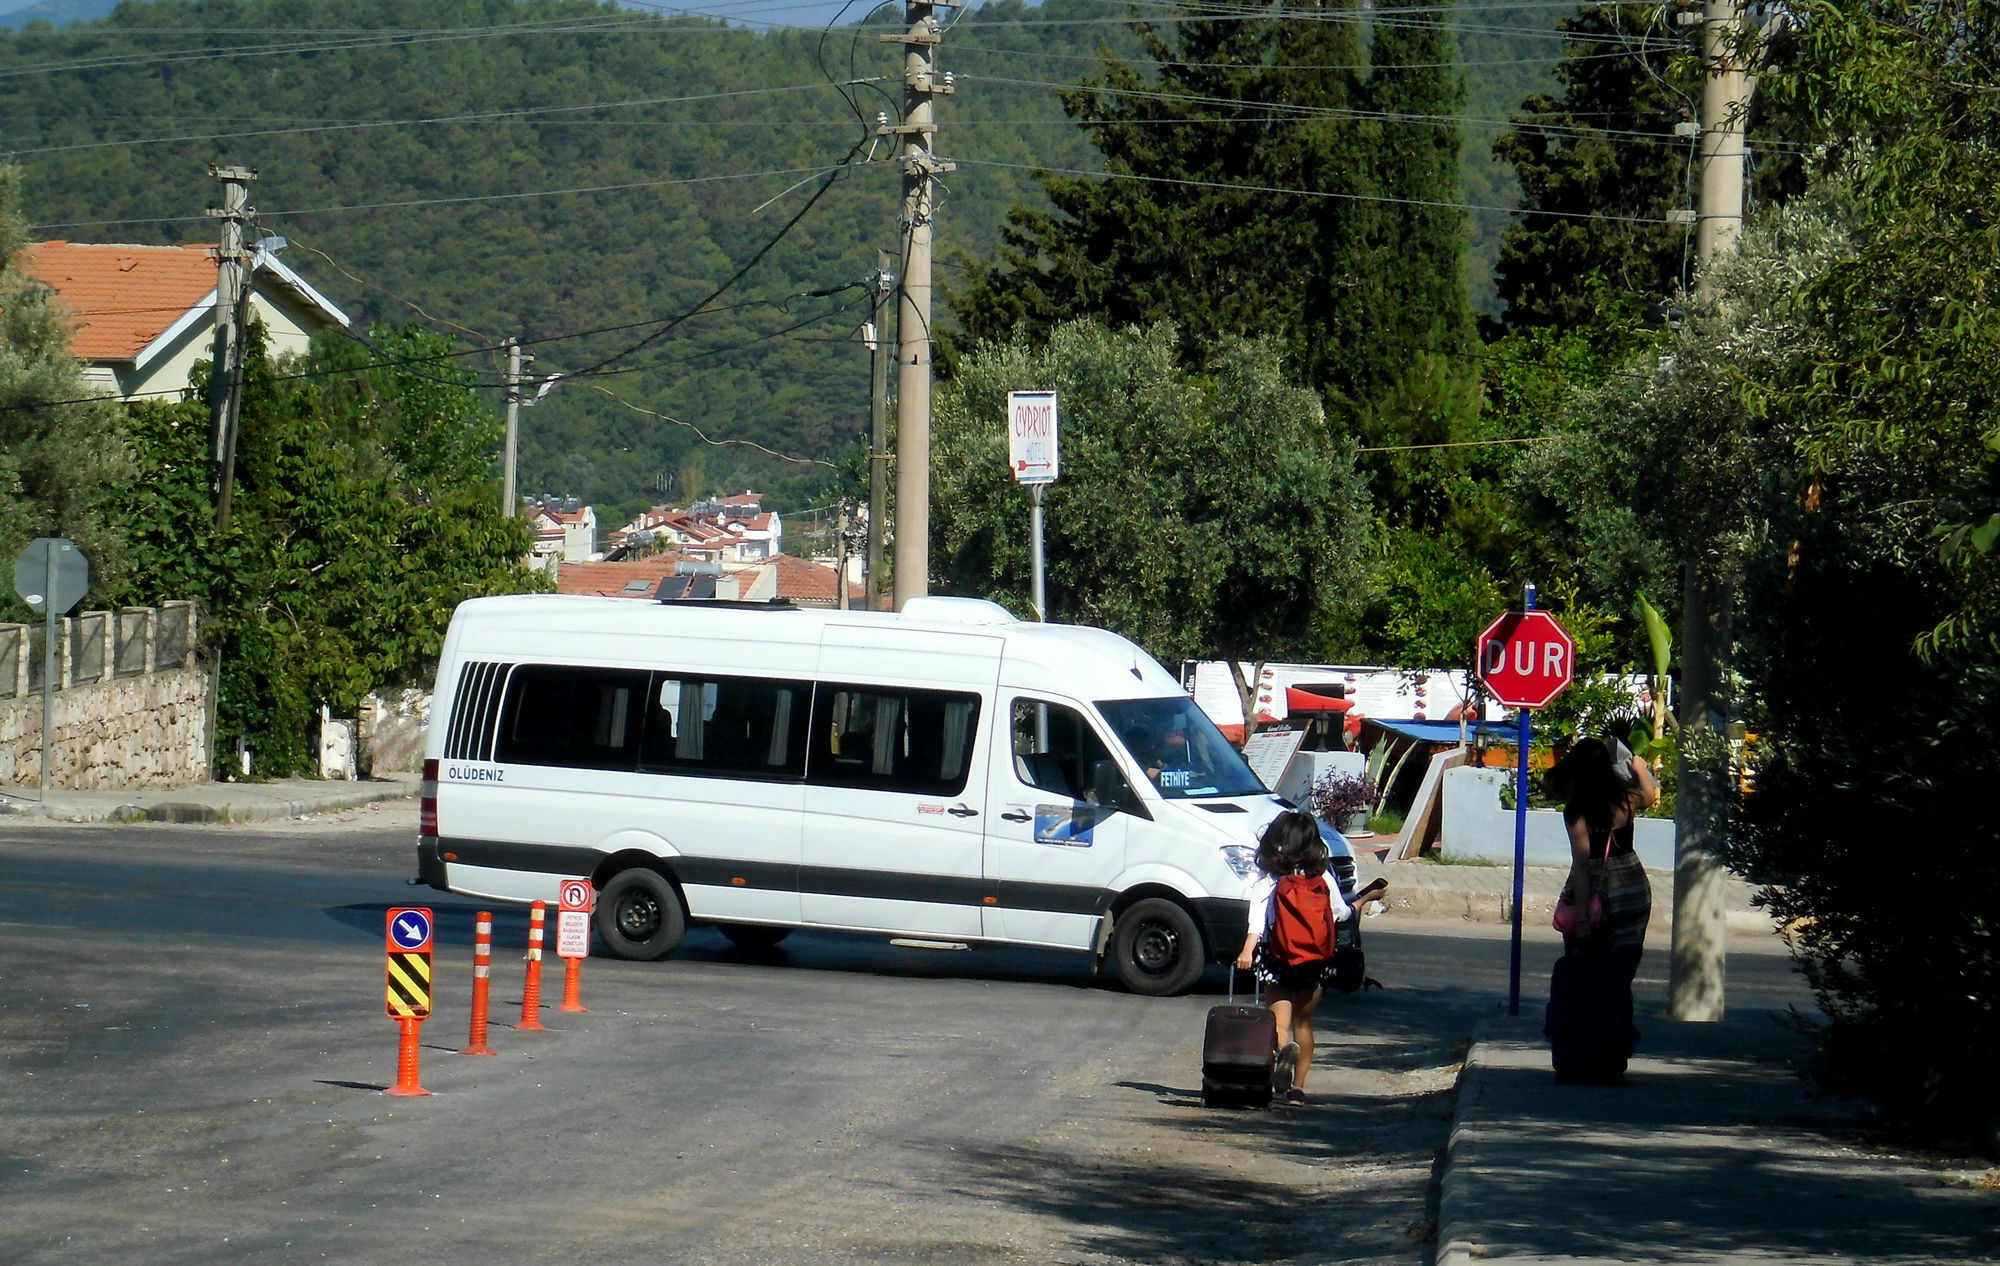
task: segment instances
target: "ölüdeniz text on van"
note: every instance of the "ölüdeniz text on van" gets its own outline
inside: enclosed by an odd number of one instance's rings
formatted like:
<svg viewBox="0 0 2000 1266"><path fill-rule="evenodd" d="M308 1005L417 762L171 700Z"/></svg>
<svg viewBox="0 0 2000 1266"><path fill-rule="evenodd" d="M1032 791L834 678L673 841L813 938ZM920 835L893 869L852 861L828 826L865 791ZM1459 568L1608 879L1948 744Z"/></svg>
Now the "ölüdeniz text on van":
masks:
<svg viewBox="0 0 2000 1266"><path fill-rule="evenodd" d="M673 952L690 924L714 924L735 943L769 947L799 927L963 944L1049 947L1108 957L1124 985L1146 995L1186 991L1210 962L1234 959L1246 930L1248 877L1259 832L1283 808L1168 672L1129 640L1099 629L1018 621L991 602L917 598L898 613L537 595L470 600L456 610L443 651L426 753L418 880L447 892L507 901L553 900L558 876L588 876L597 889L595 929L612 955L653 960ZM1333 834L1336 874L1351 892L1353 857Z"/></svg>

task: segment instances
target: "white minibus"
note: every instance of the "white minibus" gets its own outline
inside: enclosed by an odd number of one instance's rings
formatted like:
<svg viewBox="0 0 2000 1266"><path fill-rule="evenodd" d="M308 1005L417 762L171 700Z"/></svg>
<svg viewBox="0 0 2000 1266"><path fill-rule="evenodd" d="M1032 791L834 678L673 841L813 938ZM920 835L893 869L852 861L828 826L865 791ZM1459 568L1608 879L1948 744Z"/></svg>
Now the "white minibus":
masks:
<svg viewBox="0 0 2000 1266"><path fill-rule="evenodd" d="M506 901L552 900L558 876L588 876L598 890L594 926L610 954L652 960L672 953L691 924L713 924L738 945L772 946L796 928L865 933L940 945L1049 947L1092 954L1134 992L1168 995L1191 988L1208 962L1234 959L1244 935L1253 852L1262 827L1283 808L1169 673L1130 641L1101 629L1022 622L980 599L915 598L899 613L799 609L787 605L531 595L470 600L456 610L443 649L427 745L416 881L450 893ZM1352 893L1353 854L1330 832L1340 886Z"/></svg>

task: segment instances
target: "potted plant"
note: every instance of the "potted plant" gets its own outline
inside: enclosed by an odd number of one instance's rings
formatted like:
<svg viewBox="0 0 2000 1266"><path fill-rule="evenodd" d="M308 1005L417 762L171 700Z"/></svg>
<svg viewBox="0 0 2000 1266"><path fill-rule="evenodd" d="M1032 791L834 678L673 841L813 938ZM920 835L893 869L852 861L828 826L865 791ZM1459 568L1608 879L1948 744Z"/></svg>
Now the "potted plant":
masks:
<svg viewBox="0 0 2000 1266"><path fill-rule="evenodd" d="M1372 784L1364 774L1330 771L1314 781L1308 792L1308 800L1312 811L1324 821L1346 835L1364 833L1369 815L1377 798Z"/></svg>

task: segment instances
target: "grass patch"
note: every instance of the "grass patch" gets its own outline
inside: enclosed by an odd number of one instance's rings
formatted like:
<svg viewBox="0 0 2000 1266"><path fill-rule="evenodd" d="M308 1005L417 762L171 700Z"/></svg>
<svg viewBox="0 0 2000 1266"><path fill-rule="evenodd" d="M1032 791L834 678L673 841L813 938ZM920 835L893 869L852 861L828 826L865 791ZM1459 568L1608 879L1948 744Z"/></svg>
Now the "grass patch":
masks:
<svg viewBox="0 0 2000 1266"><path fill-rule="evenodd" d="M1418 860L1444 866L1497 867L1498 863L1488 859L1471 857L1447 857L1437 853L1426 851L1420 855Z"/></svg>
<svg viewBox="0 0 2000 1266"><path fill-rule="evenodd" d="M1367 824L1368 831L1376 835L1399 835L1405 822L1403 815L1391 810L1385 810L1369 817Z"/></svg>

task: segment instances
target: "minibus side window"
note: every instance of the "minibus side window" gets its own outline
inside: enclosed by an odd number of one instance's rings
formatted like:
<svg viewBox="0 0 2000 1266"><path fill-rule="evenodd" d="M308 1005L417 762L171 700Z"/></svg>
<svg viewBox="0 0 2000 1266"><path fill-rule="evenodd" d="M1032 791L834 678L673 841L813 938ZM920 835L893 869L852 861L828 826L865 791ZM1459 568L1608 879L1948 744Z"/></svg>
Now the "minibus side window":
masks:
<svg viewBox="0 0 2000 1266"><path fill-rule="evenodd" d="M644 772L735 777L797 779L803 775L810 683L749 678L694 678L660 674L654 675L638 763Z"/></svg>
<svg viewBox="0 0 2000 1266"><path fill-rule="evenodd" d="M955 692L821 684L818 689L807 781L823 785L877 789L952 797L963 793L977 732L980 696Z"/></svg>
<svg viewBox="0 0 2000 1266"><path fill-rule="evenodd" d="M494 755L496 762L629 771L635 768L640 725L639 702L645 697L647 674L639 671L539 665L519 667L508 679Z"/></svg>
<svg viewBox="0 0 2000 1266"><path fill-rule="evenodd" d="M1097 762L1112 759L1109 750L1081 713L1067 707L1037 699L1017 698L1012 703L1013 766L1021 784L1076 801L1088 800Z"/></svg>

